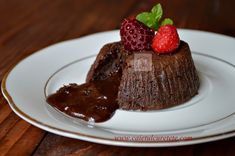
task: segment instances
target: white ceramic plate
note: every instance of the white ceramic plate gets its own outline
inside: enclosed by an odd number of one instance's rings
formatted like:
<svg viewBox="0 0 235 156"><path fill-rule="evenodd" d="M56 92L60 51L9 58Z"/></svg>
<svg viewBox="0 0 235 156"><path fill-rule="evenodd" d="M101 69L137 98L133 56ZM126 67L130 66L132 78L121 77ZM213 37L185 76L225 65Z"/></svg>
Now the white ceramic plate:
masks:
<svg viewBox="0 0 235 156"><path fill-rule="evenodd" d="M206 32L191 30L180 29L179 32L181 39L189 43L193 56L194 61L200 77L201 84L199 94L185 104L167 109L156 111L142 112L117 110L113 117L108 121L91 125L78 119L71 118L55 110L48 105L45 100L45 96L55 92L60 87L65 84L72 83L83 83L87 73L97 54L102 46L107 43L120 40L119 31L112 31L99 33L76 39L56 44L41 50L28 57L16 65L4 78L2 82L2 91L9 104L15 113L25 120L34 125L47 131L60 135L83 140L111 145L130 146L148 147L185 145L206 142L230 137L235 135L235 98L234 94L235 82L235 39L227 36Z"/></svg>

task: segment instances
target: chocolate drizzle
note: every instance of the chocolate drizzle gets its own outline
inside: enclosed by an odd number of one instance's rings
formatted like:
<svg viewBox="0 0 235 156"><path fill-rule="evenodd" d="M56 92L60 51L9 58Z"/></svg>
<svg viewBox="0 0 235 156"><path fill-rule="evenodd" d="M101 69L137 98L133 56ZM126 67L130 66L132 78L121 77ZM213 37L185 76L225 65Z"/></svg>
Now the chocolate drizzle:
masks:
<svg viewBox="0 0 235 156"><path fill-rule="evenodd" d="M47 98L47 102L52 106L61 111L71 116L82 119L87 121L98 122L102 122L107 120L111 118L115 111L119 107L117 101L116 102L117 97L118 89L120 81L120 73L116 73L108 78L104 80L98 80L90 82L80 85L74 84L70 84L63 87L59 89L56 93L51 95Z"/></svg>

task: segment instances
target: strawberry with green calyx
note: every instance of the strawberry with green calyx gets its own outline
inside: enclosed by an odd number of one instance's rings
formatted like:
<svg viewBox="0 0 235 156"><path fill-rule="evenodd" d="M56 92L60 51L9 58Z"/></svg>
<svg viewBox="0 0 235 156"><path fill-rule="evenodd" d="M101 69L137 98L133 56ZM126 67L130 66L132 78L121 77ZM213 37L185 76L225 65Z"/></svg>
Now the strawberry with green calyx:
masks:
<svg viewBox="0 0 235 156"><path fill-rule="evenodd" d="M152 8L151 12L144 12L138 15L137 15L136 19L141 22L143 23L150 28L155 29L153 30L157 31L155 36L153 40L152 41L152 48L155 52L160 53L170 53L172 52L179 47L180 41L180 39L177 30L175 26L173 26L173 22L170 18L166 18L163 20L161 20L163 14L163 10L162 9L161 4L157 4Z"/></svg>
<svg viewBox="0 0 235 156"><path fill-rule="evenodd" d="M152 48L155 52L160 53L170 53L172 52L179 47L180 42L179 35L178 35L176 27L172 25L164 25L159 28L158 31L155 36L152 42Z"/></svg>

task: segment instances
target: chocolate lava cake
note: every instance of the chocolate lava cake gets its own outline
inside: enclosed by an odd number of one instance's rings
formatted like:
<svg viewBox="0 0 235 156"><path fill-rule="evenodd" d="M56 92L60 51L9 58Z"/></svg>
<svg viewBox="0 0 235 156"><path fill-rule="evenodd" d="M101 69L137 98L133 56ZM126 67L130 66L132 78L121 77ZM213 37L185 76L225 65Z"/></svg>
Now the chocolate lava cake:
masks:
<svg viewBox="0 0 235 156"><path fill-rule="evenodd" d="M47 97L47 102L54 108L71 116L76 117L91 122L102 122L111 118L117 109L132 110L155 110L167 108L181 104L189 100L198 93L200 83L194 63L192 58L190 49L188 44L180 39L176 28L173 24L172 20L168 18L161 20L162 14L162 9L159 3L152 8L151 12L144 12L134 17L124 19L121 25L120 32L121 41L106 44L101 49L87 75L86 83L82 84L70 84L62 87L55 93Z"/></svg>
<svg viewBox="0 0 235 156"><path fill-rule="evenodd" d="M181 104L187 101L197 94L199 87L199 79L191 55L190 49L187 43L183 41L180 41L180 46L172 54L157 54L150 50L146 50L139 52L130 52L125 49L121 42L117 42L106 44L100 51L87 76L87 82L98 80L103 80L111 76L115 73L120 72L121 81L119 87L117 100L120 108L128 110L154 110L166 108ZM151 70L143 71L135 70L135 59L137 54L143 55L147 54L152 57ZM139 59L141 61L145 61L140 59Z"/></svg>

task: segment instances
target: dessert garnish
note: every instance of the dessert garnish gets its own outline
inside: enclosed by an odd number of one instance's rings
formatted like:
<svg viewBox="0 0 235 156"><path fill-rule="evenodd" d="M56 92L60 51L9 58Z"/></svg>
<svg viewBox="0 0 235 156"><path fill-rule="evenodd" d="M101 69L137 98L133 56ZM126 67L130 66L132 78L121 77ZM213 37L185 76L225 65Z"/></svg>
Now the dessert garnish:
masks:
<svg viewBox="0 0 235 156"><path fill-rule="evenodd" d="M154 30L148 27L142 23L138 21L134 18L127 18L126 20L125 18L121 25L120 33L121 39L125 48L126 49L130 51L149 50L151 49L151 45L154 35L155 35Z"/></svg>
<svg viewBox="0 0 235 156"><path fill-rule="evenodd" d="M180 41L179 36L177 32L176 27L172 25L164 25L159 28L152 42L152 47L155 52L160 53L168 53L172 52L179 47Z"/></svg>
<svg viewBox="0 0 235 156"><path fill-rule="evenodd" d="M162 20L163 12L161 5L162 4L157 4L152 8L150 12L144 12L137 15L136 18L133 17L125 19L124 20L121 25L120 33L121 37L121 40L126 50L133 51L149 50L152 48L155 52L160 53L168 53L172 52L176 49L178 48L180 41L179 36L178 34L175 26L173 26L173 22L170 18L166 18ZM155 36L155 32L156 30L156 34Z"/></svg>
<svg viewBox="0 0 235 156"><path fill-rule="evenodd" d="M157 31L160 26L169 25L167 24L172 25L173 25L173 21L169 18L164 18L166 19L162 20L161 19L163 15L163 10L161 6L161 4L158 4L154 6L151 10L151 12L144 12L137 15L136 18L137 20L143 23L150 28L154 29L153 30Z"/></svg>

